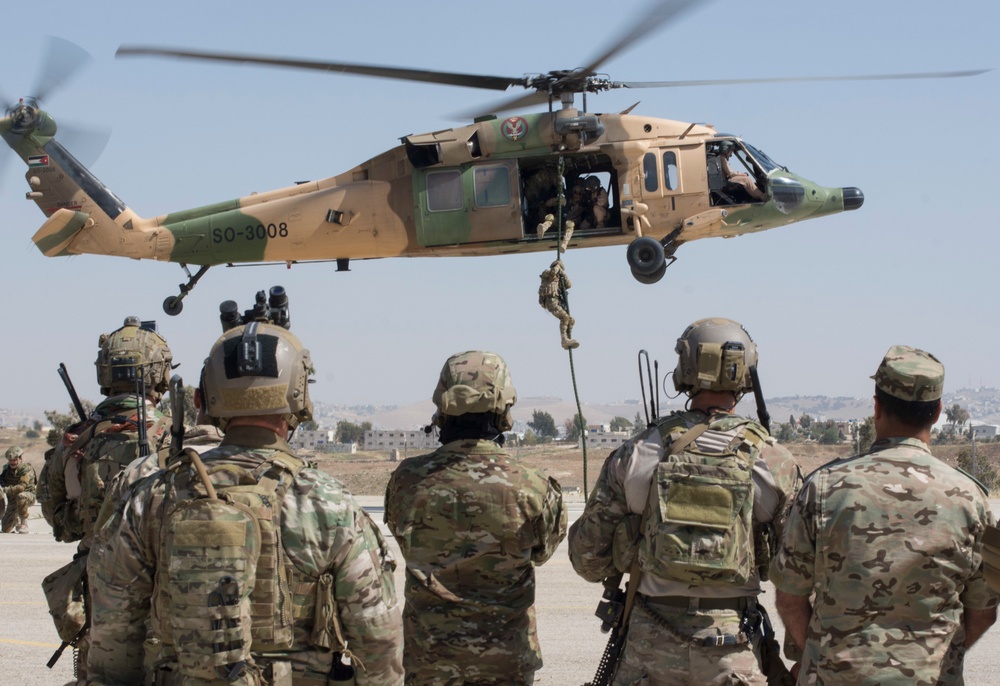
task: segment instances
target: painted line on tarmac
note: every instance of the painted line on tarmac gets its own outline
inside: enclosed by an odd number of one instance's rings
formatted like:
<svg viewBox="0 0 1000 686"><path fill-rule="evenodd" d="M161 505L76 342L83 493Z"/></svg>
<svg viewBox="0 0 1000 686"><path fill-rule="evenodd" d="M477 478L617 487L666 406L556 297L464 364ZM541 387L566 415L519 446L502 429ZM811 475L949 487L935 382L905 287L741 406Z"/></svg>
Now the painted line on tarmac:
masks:
<svg viewBox="0 0 1000 686"><path fill-rule="evenodd" d="M0 644L11 644L29 646L56 648L60 647L60 644L44 642L26 641L25 640L0 638Z"/></svg>

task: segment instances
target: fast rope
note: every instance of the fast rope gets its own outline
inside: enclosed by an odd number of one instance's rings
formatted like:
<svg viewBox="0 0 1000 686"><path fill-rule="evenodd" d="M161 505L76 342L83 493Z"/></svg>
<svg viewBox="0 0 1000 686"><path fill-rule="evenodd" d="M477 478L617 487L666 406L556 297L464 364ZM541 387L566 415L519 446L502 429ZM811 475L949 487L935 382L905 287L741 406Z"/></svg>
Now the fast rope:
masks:
<svg viewBox="0 0 1000 686"><path fill-rule="evenodd" d="M582 449L583 483L583 494L585 499L589 497L588 478L588 469L586 431L578 389L573 356L573 348L569 347L567 351L577 413L573 420L579 430ZM557 203L557 215L556 219L557 233L556 249L557 261L562 258L563 209L566 196L564 179L565 165L565 158L560 154L558 166L558 173L561 180L559 189L561 201ZM567 314L570 314L570 309L565 275L560 269L559 278L559 292ZM574 320L570 319L567 329L567 336L571 338Z"/></svg>

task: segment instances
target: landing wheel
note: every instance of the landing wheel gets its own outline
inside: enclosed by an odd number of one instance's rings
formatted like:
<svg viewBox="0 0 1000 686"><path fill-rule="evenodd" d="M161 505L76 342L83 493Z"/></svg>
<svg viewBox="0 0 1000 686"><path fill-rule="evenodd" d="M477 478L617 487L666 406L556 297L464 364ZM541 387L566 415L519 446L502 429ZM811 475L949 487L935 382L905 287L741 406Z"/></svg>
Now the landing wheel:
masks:
<svg viewBox="0 0 1000 686"><path fill-rule="evenodd" d="M163 311L170 316L177 316L183 309L183 302L178 296L168 296L163 302Z"/></svg>
<svg viewBox="0 0 1000 686"><path fill-rule="evenodd" d="M650 237L640 237L630 243L627 250L627 260L633 274L638 279L640 275L649 276L659 273L657 280L661 277L665 268L665 253L662 244L658 241Z"/></svg>
<svg viewBox="0 0 1000 686"><path fill-rule="evenodd" d="M652 284L657 282L662 279L668 265L664 262L660 268L655 272L651 274L642 274L633 269L632 274L635 279L641 283L646 284Z"/></svg>

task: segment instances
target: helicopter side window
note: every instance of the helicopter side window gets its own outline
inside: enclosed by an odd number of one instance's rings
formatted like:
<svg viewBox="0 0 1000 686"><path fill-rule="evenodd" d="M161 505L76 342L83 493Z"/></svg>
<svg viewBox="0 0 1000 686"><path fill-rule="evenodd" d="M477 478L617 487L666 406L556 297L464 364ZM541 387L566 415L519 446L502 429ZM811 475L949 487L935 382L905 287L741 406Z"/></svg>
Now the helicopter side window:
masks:
<svg viewBox="0 0 1000 686"><path fill-rule="evenodd" d="M429 212L447 211L461 209L464 205L464 201L461 174L459 170L440 171L428 172L426 176L427 192L427 208Z"/></svg>
<svg viewBox="0 0 1000 686"><path fill-rule="evenodd" d="M646 153L643 159L644 188L646 192L654 192L658 189L659 183L657 166L656 161L656 156L652 153Z"/></svg>
<svg viewBox="0 0 1000 686"><path fill-rule="evenodd" d="M678 174L677 157L675 151L665 151L663 155L664 180L667 190L677 190L678 186Z"/></svg>
<svg viewBox="0 0 1000 686"><path fill-rule="evenodd" d="M475 201L477 207L494 207L510 205L511 200L510 178L508 168L504 166L475 167L474 174Z"/></svg>

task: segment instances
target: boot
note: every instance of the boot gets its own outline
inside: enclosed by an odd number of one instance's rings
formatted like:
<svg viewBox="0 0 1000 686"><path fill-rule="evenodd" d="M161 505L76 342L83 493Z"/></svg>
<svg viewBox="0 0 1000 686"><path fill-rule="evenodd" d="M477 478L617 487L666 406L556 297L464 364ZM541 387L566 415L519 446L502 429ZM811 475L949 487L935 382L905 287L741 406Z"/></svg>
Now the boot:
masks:
<svg viewBox="0 0 1000 686"><path fill-rule="evenodd" d="M28 534L28 522L27 518L20 518L19 523L15 531L19 534Z"/></svg>

